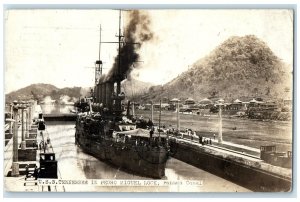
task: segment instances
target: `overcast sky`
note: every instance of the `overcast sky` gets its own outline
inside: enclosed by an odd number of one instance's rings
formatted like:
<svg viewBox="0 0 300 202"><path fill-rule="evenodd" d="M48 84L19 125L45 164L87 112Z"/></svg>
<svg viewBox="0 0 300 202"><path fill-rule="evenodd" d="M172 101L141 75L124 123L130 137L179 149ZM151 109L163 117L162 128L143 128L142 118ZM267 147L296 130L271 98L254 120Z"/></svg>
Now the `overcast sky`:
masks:
<svg viewBox="0 0 300 202"><path fill-rule="evenodd" d="M47 83L62 87L82 86L86 87L94 85L94 62L99 58L99 25L102 25L102 41L117 41L118 25L118 10L76 10L6 10L4 18L4 40L5 94L34 83ZM151 28L155 36L154 40L144 43L140 50L141 60L143 61L133 73L137 79L158 84L164 84L182 72L186 70L197 60L209 54L213 49L231 36L241 36L252 34L266 42L276 55L288 64L292 65L293 57L293 15L291 10L204 10L147 10L151 20ZM112 66L114 58L117 53L117 46L113 44L102 44L101 49L101 58L104 63L104 72L108 71ZM124 13L123 19L127 17Z"/></svg>

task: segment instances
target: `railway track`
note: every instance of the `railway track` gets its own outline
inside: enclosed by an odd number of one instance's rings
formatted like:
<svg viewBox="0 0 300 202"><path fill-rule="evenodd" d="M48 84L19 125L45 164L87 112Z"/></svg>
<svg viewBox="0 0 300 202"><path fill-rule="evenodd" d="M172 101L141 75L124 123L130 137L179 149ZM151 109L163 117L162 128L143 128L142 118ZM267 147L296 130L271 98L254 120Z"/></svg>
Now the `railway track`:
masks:
<svg viewBox="0 0 300 202"><path fill-rule="evenodd" d="M237 151L230 149L214 145L206 145L206 146L219 149L222 150L234 153L245 156L259 160L260 160L260 157L259 157L252 155L242 152Z"/></svg>
<svg viewBox="0 0 300 202"><path fill-rule="evenodd" d="M205 146L218 149L221 150L229 152L236 154L237 154L248 157L258 160L260 160L260 157L245 153L246 152L235 151L237 150L230 149L223 147L218 146L209 144L205 144ZM183 140L195 143L200 144L199 142L199 138L197 141L197 139L195 140L191 140L190 138L182 137L184 138L179 138L176 136L171 135L173 136L171 137L175 137L174 138Z"/></svg>

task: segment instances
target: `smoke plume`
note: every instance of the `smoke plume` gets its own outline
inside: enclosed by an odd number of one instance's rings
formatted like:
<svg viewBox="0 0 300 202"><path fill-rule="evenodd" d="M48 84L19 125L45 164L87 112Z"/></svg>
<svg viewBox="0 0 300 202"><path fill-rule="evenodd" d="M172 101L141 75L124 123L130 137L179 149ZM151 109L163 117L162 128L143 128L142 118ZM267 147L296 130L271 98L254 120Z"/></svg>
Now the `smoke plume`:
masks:
<svg viewBox="0 0 300 202"><path fill-rule="evenodd" d="M140 58L138 51L141 47L143 43L149 41L153 38L153 34L150 29L151 22L149 17L146 11L134 10L127 12L129 19L125 31L123 40L124 43L121 44L120 54L116 56L115 61L112 68L107 75L100 78L100 82L113 81L117 81L119 62L119 56L120 58L120 66L119 70L120 80L124 80L126 77L137 64L135 64Z"/></svg>

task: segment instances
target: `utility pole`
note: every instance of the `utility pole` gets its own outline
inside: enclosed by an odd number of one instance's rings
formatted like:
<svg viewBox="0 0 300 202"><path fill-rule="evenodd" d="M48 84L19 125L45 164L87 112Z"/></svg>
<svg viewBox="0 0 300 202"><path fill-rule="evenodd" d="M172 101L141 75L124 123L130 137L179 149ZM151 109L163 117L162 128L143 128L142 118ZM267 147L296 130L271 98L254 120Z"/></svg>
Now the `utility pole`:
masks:
<svg viewBox="0 0 300 202"><path fill-rule="evenodd" d="M29 113L30 109L28 108L25 110L26 120L25 135L26 138L29 138ZM25 144L26 146L26 143Z"/></svg>
<svg viewBox="0 0 300 202"><path fill-rule="evenodd" d="M133 118L135 115L135 104L136 103L132 102L132 112Z"/></svg>
<svg viewBox="0 0 300 202"><path fill-rule="evenodd" d="M29 125L28 130L32 130L31 129L31 123L32 117L31 119L32 111L32 103L29 104L28 113L28 121L27 119L28 123L28 127ZM29 135L29 131L28 132L28 137Z"/></svg>
<svg viewBox="0 0 300 202"><path fill-rule="evenodd" d="M222 105L220 102L219 107L219 130L218 139L218 143L222 143L223 139L222 138Z"/></svg>
<svg viewBox="0 0 300 202"><path fill-rule="evenodd" d="M177 130L179 133L180 127L180 123L179 110L179 101L178 99L176 105L177 103Z"/></svg>
<svg viewBox="0 0 300 202"><path fill-rule="evenodd" d="M21 149L24 150L26 149L25 132L24 134L25 131L24 130L24 114L25 104L23 101L22 104L19 108L21 109L21 135L22 139L21 144Z"/></svg>
<svg viewBox="0 0 300 202"><path fill-rule="evenodd" d="M10 104L10 119L14 118L13 117L13 106L14 105ZM13 134L13 124L12 119L10 123L9 133L12 134Z"/></svg>
<svg viewBox="0 0 300 202"><path fill-rule="evenodd" d="M151 122L154 123L153 121L154 121L153 108L153 102L151 100Z"/></svg>
<svg viewBox="0 0 300 202"><path fill-rule="evenodd" d="M160 99L160 103L159 116L159 142L161 142L160 131L161 126L160 128L161 122L161 101Z"/></svg>
<svg viewBox="0 0 300 202"><path fill-rule="evenodd" d="M15 176L19 176L19 172L18 155L18 110L17 101L14 101L13 112L14 118L14 122L13 139L13 154L12 171L12 176L17 177Z"/></svg>

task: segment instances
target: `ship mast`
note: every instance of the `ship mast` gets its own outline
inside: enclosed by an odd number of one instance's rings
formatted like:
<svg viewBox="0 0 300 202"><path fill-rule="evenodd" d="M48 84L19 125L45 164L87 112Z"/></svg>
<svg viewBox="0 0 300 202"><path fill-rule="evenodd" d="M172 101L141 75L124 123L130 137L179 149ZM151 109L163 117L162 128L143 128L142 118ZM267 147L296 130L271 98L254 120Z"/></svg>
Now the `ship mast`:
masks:
<svg viewBox="0 0 300 202"><path fill-rule="evenodd" d="M101 33L102 29L101 28L101 23L100 25L100 30L98 31L100 31L99 35L100 35L99 50L99 60L100 62L101 48ZM102 76L102 67L100 66L99 72L100 70L100 76Z"/></svg>
<svg viewBox="0 0 300 202"><path fill-rule="evenodd" d="M97 85L98 81L98 77L99 79L102 74L102 61L100 60L101 50L101 33L102 29L101 28L101 23L100 25L100 31L99 36L100 34L99 50L99 58L96 62L95 67L95 85Z"/></svg>
<svg viewBox="0 0 300 202"><path fill-rule="evenodd" d="M121 68L120 70L121 66L120 68L121 62L121 58L120 54L121 46L121 36L122 38L121 33L121 9L119 12L119 28L118 43L119 47L118 48L118 55L119 53L118 62L118 71L117 75L118 73L117 80L117 94L118 96L121 92L120 93L121 89L121 84L120 86L121 80Z"/></svg>
<svg viewBox="0 0 300 202"><path fill-rule="evenodd" d="M124 99L124 95L121 95L121 82L123 78L123 75L121 75L122 71L121 70L121 43L125 43L126 42L122 42L122 37L124 37L121 32L121 10L119 10L119 31L118 35L115 36L118 37L118 42L99 42L102 43L118 43L118 55L117 68L113 74L113 80L103 82L103 86L99 88L104 89L104 95L110 96L110 92L107 94L105 89L112 89L116 96L112 97L109 97L109 99L103 99L106 100L105 106L106 105L111 105L107 107L111 109L112 102L111 98L112 99L114 100L115 106L113 110L118 116L122 113L121 104L121 100ZM102 68L100 68L100 72L102 76ZM117 84L116 89L115 91L114 87L115 84ZM99 58L100 56L100 47L99 49ZM99 60L101 64L102 64L102 60ZM140 44L138 43L131 43L134 44ZM100 34L101 32L101 27L100 29ZM104 87L106 86L111 86L109 87ZM101 41L101 37L100 35L100 39Z"/></svg>
<svg viewBox="0 0 300 202"><path fill-rule="evenodd" d="M121 72L121 57L120 53L121 49L121 36L122 38L121 33L121 10L119 10L119 27L118 44L118 56L119 54L118 58L118 62L117 75L117 96L119 96L121 92L121 79L122 81ZM116 111L121 111L121 99L117 99L116 102Z"/></svg>

